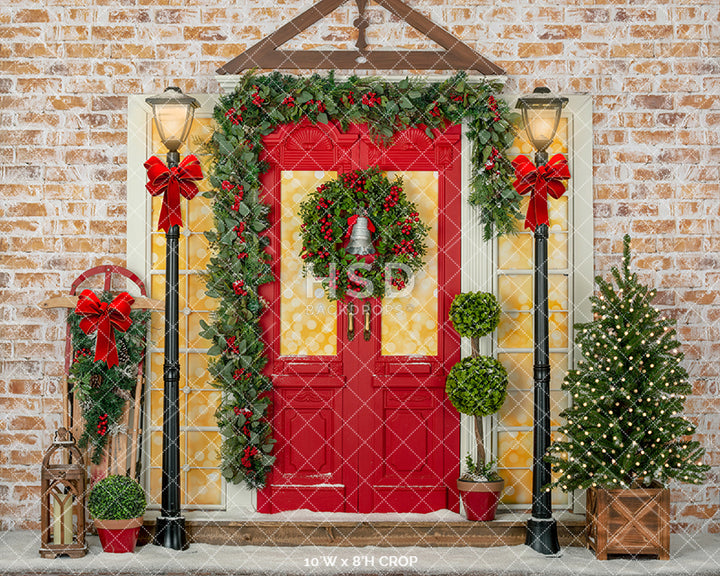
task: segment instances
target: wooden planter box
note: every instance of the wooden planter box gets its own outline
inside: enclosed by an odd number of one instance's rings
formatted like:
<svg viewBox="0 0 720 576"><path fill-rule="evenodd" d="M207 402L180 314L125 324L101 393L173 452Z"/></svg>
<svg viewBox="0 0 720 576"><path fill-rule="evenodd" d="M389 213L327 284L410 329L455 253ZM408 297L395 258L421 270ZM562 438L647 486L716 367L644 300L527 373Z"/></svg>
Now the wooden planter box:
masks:
<svg viewBox="0 0 720 576"><path fill-rule="evenodd" d="M670 490L657 487L646 488L609 490L597 488L588 488L586 507L587 547L594 550L599 560L606 560L610 554L633 555L655 555L662 560L669 560L670 530Z"/></svg>

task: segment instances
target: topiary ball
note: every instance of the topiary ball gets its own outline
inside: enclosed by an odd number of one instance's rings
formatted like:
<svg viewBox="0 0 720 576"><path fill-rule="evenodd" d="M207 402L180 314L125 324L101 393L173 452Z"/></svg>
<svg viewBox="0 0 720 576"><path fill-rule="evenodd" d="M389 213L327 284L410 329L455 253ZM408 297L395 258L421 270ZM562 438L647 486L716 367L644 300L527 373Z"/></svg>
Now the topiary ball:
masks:
<svg viewBox="0 0 720 576"><path fill-rule="evenodd" d="M144 514L146 507L146 500L144 490L134 479L125 476L113 475L105 478L96 483L91 489L88 500L88 508L91 515L98 520L116 520L137 518Z"/></svg>
<svg viewBox="0 0 720 576"><path fill-rule="evenodd" d="M450 308L449 317L456 331L463 337L479 338L493 332L499 324L500 320L501 308L495 296L487 292L468 292L457 294L454 298Z"/></svg>
<svg viewBox="0 0 720 576"><path fill-rule="evenodd" d="M453 366L446 379L446 392L452 404L459 412L473 416L487 416L495 413L500 409L505 400L508 382L507 372L503 365L496 359L488 356L466 357Z"/></svg>

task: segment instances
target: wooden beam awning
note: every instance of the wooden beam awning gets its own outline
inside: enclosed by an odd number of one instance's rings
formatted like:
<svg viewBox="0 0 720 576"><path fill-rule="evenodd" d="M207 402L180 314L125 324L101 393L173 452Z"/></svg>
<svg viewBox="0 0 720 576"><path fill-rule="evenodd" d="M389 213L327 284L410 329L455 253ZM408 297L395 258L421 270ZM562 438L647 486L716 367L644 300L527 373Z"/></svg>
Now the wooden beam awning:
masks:
<svg viewBox="0 0 720 576"><path fill-rule="evenodd" d="M473 70L485 75L504 75L504 70L475 51L449 32L409 6L403 0L373 0L383 7L444 49L440 50L368 50L365 31L369 24L365 11L368 0L355 0L360 16L352 23L359 32L355 50L279 50L281 46L350 0L321 0L289 22L218 69L217 73L221 75L233 75L252 68L283 70L292 69L381 70Z"/></svg>

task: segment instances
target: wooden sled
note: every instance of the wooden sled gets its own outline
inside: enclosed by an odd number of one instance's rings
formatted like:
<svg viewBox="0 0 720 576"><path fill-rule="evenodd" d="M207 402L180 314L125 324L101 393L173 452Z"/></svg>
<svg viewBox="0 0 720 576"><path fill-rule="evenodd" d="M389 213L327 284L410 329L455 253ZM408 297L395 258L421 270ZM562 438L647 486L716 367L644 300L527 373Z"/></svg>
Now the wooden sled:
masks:
<svg viewBox="0 0 720 576"><path fill-rule="evenodd" d="M101 463L97 465L90 464L90 475L93 482L112 474L124 475L137 479L139 472L139 442L142 431L142 421L144 386L144 356L138 365L136 386L133 395L127 392L125 408L118 422L121 431L112 436L106 445ZM78 300L78 291L87 288L97 291L127 291L126 285L131 281L138 289L141 296L134 296L133 309L164 310L164 302L147 298L145 285L137 276L125 268L112 265L94 267L84 272L72 283L69 294L54 296L40 303L41 309L57 308L74 309ZM73 358L73 347L69 323L66 328L65 367L65 376L62 383L63 425L66 429L70 430L75 438L79 438L85 428L80 403L68 386L69 371ZM102 280L102 286L98 286L98 280ZM86 461L90 461L85 453Z"/></svg>

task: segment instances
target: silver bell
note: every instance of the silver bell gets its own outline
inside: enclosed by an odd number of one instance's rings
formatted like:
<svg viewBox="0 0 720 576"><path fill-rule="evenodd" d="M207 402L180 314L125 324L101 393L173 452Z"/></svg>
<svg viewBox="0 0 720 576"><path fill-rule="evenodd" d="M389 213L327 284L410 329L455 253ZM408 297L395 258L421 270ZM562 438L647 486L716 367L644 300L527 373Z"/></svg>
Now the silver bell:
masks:
<svg viewBox="0 0 720 576"><path fill-rule="evenodd" d="M358 216L357 220L352 230L348 245L346 249L347 253L358 255L367 255L376 253L373 245L370 231L368 228L368 219L363 216Z"/></svg>

